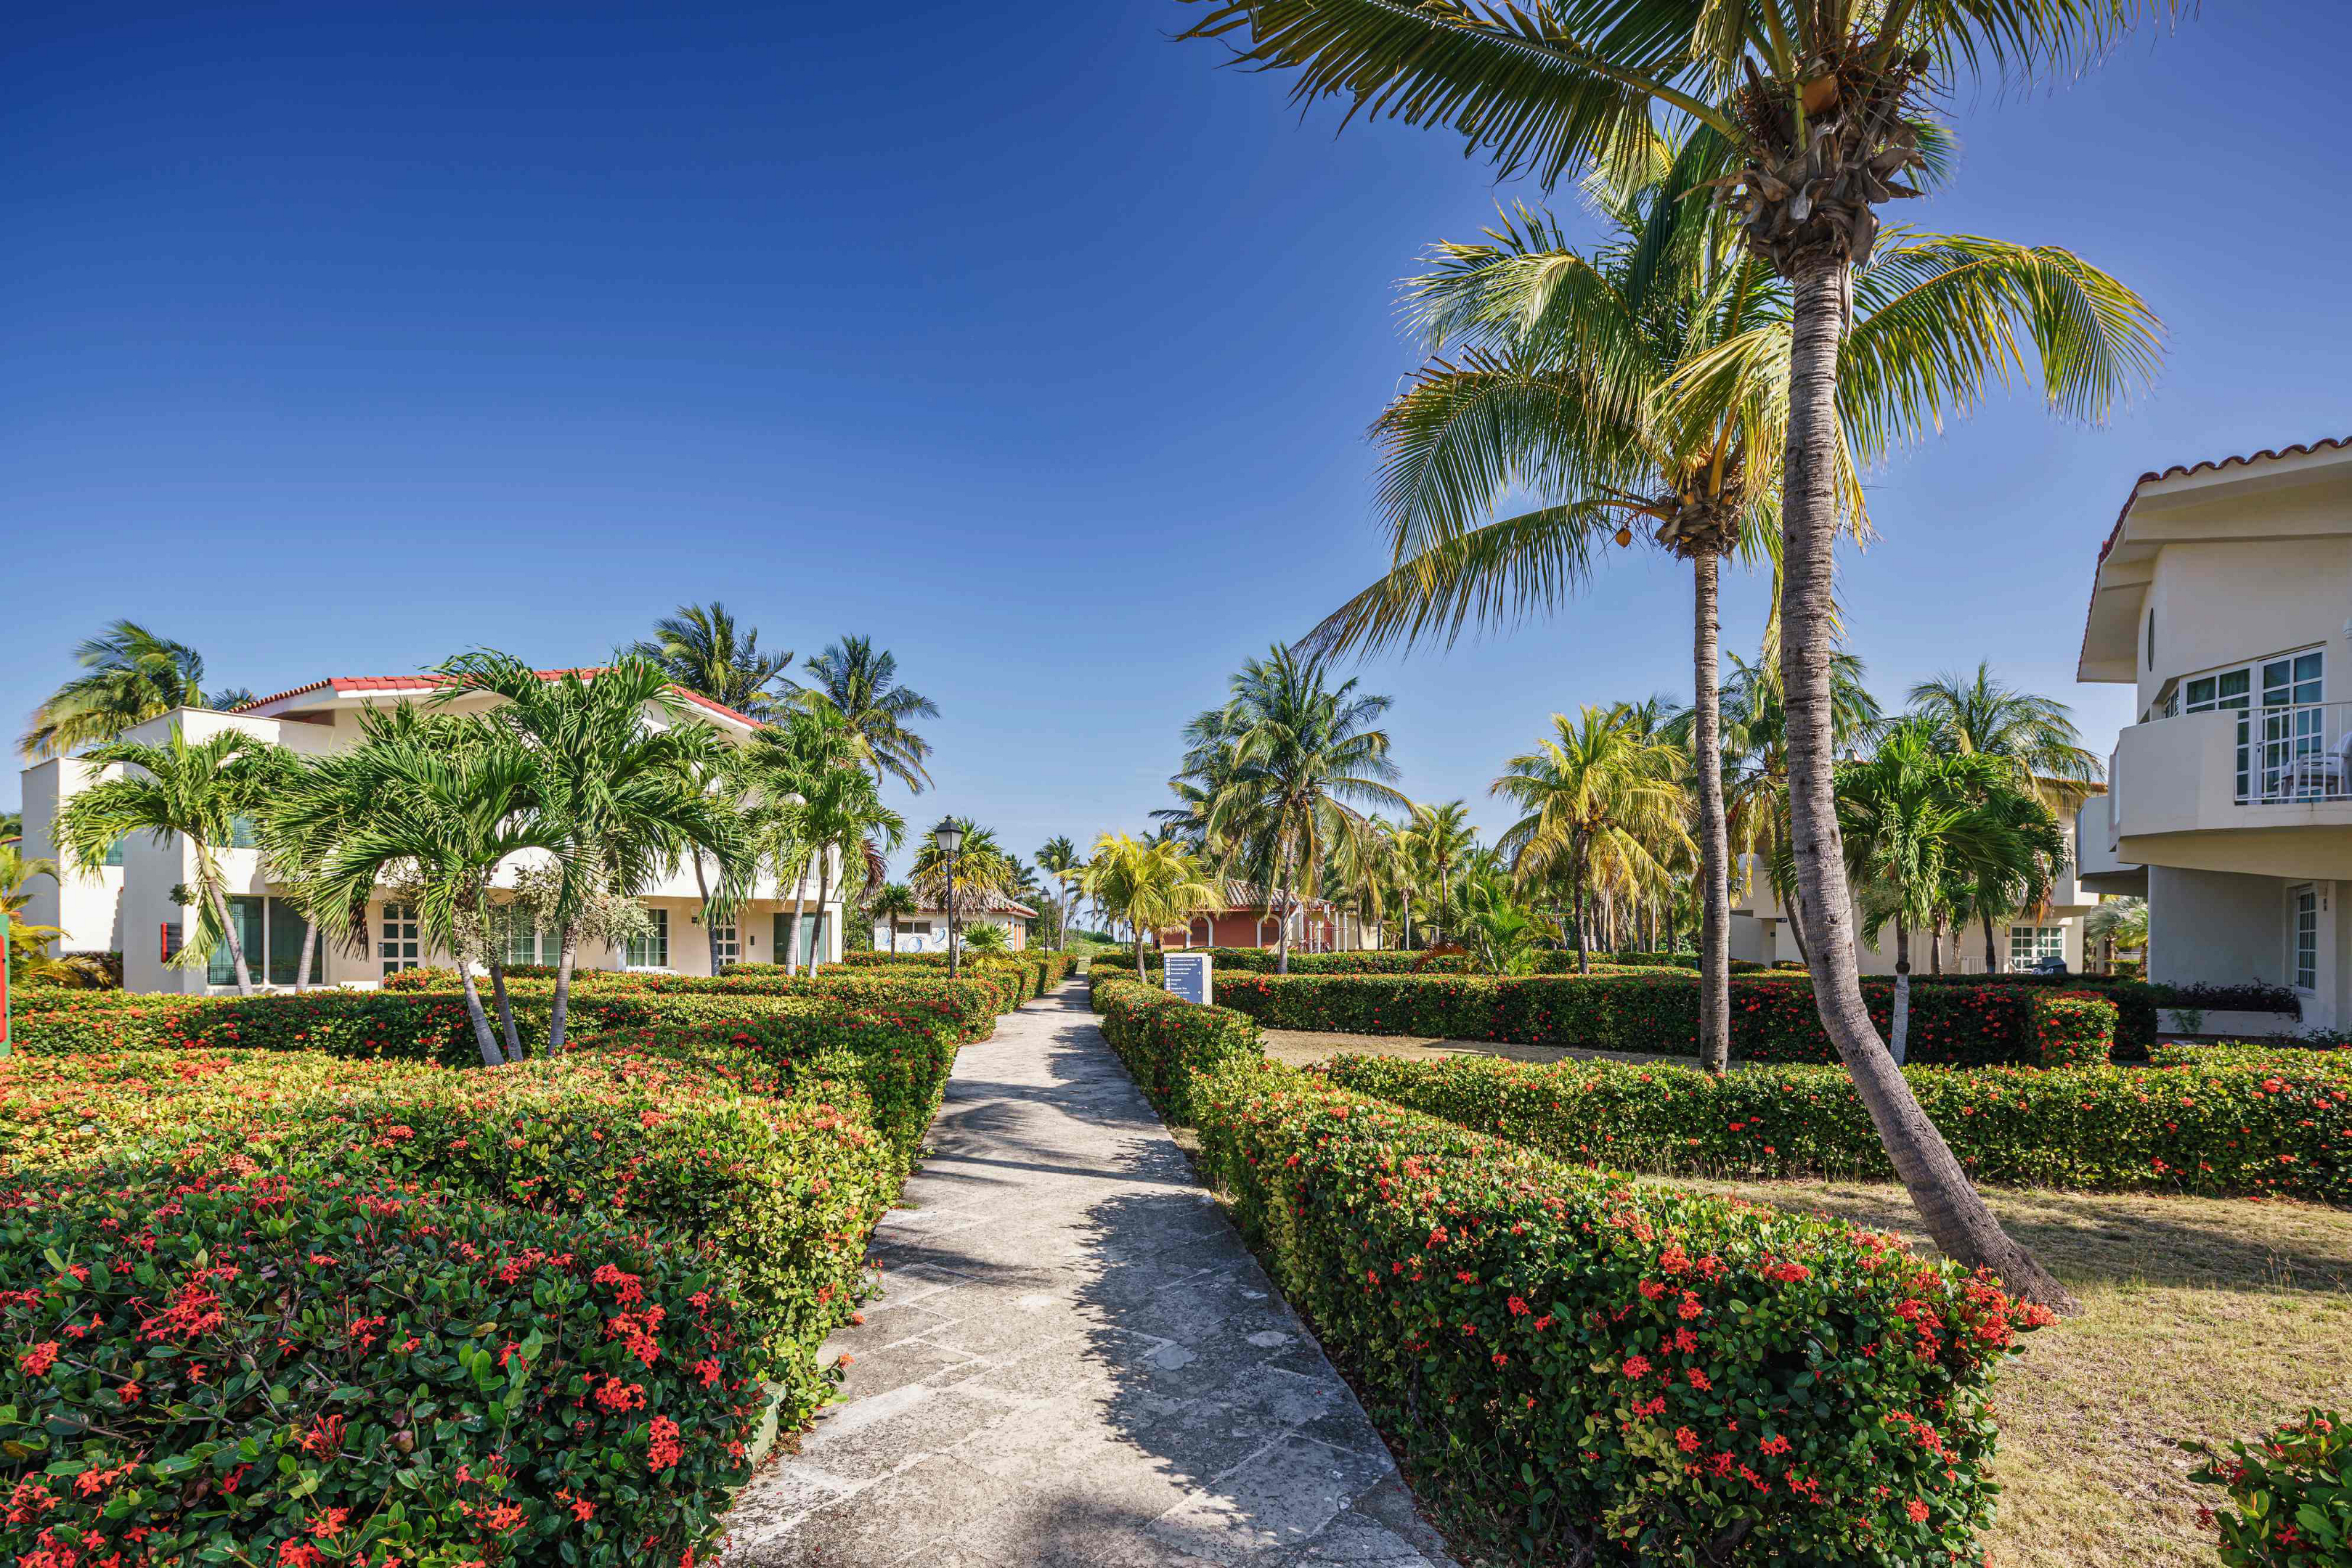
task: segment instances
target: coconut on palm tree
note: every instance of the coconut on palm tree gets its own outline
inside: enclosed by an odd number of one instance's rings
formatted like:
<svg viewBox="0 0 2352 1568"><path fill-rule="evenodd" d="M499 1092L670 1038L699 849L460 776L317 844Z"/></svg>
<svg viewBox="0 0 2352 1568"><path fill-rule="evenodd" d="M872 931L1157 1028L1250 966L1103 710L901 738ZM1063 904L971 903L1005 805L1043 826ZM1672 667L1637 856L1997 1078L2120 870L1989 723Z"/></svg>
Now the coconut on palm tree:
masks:
<svg viewBox="0 0 2352 1568"><path fill-rule="evenodd" d="M932 781L923 765L932 749L929 743L909 727L911 721L940 716L937 703L898 682L895 654L874 647L869 638L852 634L807 660L804 668L814 679L814 686L798 688L801 701L826 706L841 716L858 741L878 785L887 774L918 794Z"/></svg>
<svg viewBox="0 0 2352 1568"><path fill-rule="evenodd" d="M708 605L688 604L656 622L654 638L635 643L631 652L658 664L677 685L728 706L760 723L773 722L792 685L789 676L794 653L761 652L758 629L741 629L723 604L715 600Z"/></svg>
<svg viewBox="0 0 2352 1568"><path fill-rule="evenodd" d="M1087 894L1110 919L1126 921L1130 927L1137 977L1144 976L1147 939L1150 933L1183 925L1197 914L1218 907L1222 901L1206 868L1180 840L1138 840L1120 833L1105 833L1097 840L1084 877Z"/></svg>
<svg viewBox="0 0 2352 1568"><path fill-rule="evenodd" d="M268 799L269 781L282 776L283 752L243 731L226 731L193 743L176 723L160 744L114 740L84 753L93 767L122 766L122 775L102 780L69 798L58 813L54 831L67 864L79 873L94 874L116 841L143 831L161 844L175 834L185 840L194 864L195 928L170 961L175 967L208 963L215 947L226 946L238 994L252 995L252 975L216 853L235 840L239 819L251 820Z"/></svg>
<svg viewBox="0 0 2352 1568"><path fill-rule="evenodd" d="M252 700L253 693L239 687L206 693L204 688L205 661L193 647L161 636L131 620L119 620L76 648L74 657L86 672L63 684L37 708L18 745L27 759L71 751L81 747L114 739L130 728L180 706L227 710Z"/></svg>

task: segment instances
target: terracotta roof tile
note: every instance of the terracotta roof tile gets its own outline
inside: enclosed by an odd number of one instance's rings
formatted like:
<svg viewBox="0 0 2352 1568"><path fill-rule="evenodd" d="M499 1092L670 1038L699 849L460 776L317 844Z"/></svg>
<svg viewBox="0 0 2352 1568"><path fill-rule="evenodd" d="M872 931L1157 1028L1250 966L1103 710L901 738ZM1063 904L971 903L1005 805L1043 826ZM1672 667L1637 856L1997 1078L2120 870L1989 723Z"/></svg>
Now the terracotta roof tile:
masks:
<svg viewBox="0 0 2352 1568"><path fill-rule="evenodd" d="M338 676L317 680L240 705L236 712L248 712L288 698L331 688L338 695L359 692L428 689L449 684L449 677L425 673L402 676ZM754 728L762 727L760 721L678 685L670 689L692 704ZM572 674L589 678L603 672L601 667L571 669L546 669L534 672L541 680L556 680Z"/></svg>

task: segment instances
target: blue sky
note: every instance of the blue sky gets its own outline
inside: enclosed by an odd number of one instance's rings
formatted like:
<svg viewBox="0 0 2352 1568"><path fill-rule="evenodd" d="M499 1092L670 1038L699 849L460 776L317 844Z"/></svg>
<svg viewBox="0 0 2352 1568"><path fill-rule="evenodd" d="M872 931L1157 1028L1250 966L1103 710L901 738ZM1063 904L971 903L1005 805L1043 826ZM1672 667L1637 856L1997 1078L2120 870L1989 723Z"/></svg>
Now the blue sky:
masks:
<svg viewBox="0 0 2352 1568"><path fill-rule="evenodd" d="M1181 727L1242 658L1298 632L1379 570L1364 427L1418 356L1395 328L1393 282L1431 239L1471 236L1525 186L1498 186L1446 136L1290 108L1281 80L1219 69L1213 47L1167 41L1190 13L1160 0L1042 0L1027 6L43 6L19 10L0 85L0 167L12 214L0 258L0 520L12 599L0 710L12 726L68 671L72 643L124 614L199 645L216 680L270 691L327 674L402 673L479 643L554 664L593 661L682 601L716 599L803 654L848 630L874 635L938 702L936 789L908 812L971 811L1025 852L1049 834L1137 826L1162 800ZM2100 750L2128 715L2126 690L2073 684L2095 549L2136 476L2148 467L2352 431L2341 62L2352 53L2352 7L2220 5L2061 90L1958 97L1965 160L1950 193L1898 214L1920 225L2072 246L2141 288L2170 325L2170 361L2157 392L2101 431L2063 426L2014 395L1874 477L1879 544L1845 569L1849 628L1881 694L1976 660L2074 703ZM1415 798L1468 797L1494 826L1485 785L1560 708L1687 687L1687 577L1637 549L1565 615L1474 646L1368 664ZM1729 580L1726 646L1750 650L1762 625L1763 582Z"/></svg>

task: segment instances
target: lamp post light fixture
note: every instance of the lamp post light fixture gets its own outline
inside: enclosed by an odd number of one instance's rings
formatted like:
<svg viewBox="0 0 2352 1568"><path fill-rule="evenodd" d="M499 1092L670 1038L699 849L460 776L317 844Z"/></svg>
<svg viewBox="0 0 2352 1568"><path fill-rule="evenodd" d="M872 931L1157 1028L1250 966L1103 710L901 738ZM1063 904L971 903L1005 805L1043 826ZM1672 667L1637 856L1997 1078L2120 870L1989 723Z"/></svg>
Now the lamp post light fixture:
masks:
<svg viewBox="0 0 2352 1568"><path fill-rule="evenodd" d="M959 960L957 948L955 873L964 831L952 818L943 818L931 832L933 841L946 860L946 894L947 936L949 955L949 977L951 982L959 977Z"/></svg>

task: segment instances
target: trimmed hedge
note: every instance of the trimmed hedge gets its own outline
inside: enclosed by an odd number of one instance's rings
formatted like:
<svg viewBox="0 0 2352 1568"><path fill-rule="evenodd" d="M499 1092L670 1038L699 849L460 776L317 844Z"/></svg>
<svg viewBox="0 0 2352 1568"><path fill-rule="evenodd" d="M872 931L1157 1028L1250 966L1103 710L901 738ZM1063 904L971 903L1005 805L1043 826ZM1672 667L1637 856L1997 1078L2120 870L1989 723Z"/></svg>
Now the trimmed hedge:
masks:
<svg viewBox="0 0 2352 1568"><path fill-rule="evenodd" d="M1418 1035L1665 1054L1697 1054L1699 987L1692 977L1652 974L1617 977L1367 977L1237 976L1218 982L1218 1004L1248 1014L1268 1028L1388 1035ZM1912 1061L1954 1065L2015 1063L2038 1059L2035 989L2026 988L1913 986L1908 1051ZM1734 979L1731 988L1732 1051L1747 1061L1834 1061L1836 1053L1821 1024L1810 984L1804 977L1757 977ZM1862 986L1874 1020L1883 1032L1891 1026L1894 982L1873 977Z"/></svg>
<svg viewBox="0 0 2352 1568"><path fill-rule="evenodd" d="M2200 1510L2200 1516L2218 1528L2221 1563L2227 1568L2322 1568L2352 1561L2352 1417L2339 1412L2308 1408L2254 1444L2234 1439L2226 1457L2200 1443L2183 1445L2208 1457L2190 1479L2226 1488L2228 1511Z"/></svg>
<svg viewBox="0 0 2352 1568"><path fill-rule="evenodd" d="M2117 1009L2113 1002L2090 992L2031 992L2027 1000L2023 1049L2031 1065L2045 1068L2104 1065L2112 1058L2116 1031Z"/></svg>
<svg viewBox="0 0 2352 1568"><path fill-rule="evenodd" d="M1255 1022L1226 1009L1190 1004L1163 990L1126 977L1107 975L1093 981L1092 1002L1106 1038L1156 1110L1182 1124L1193 1121L1193 1090L1202 1078L1229 1061L1262 1060L1262 1036Z"/></svg>
<svg viewBox="0 0 2352 1568"><path fill-rule="evenodd" d="M1987 1475L1995 1433L1984 1399L1995 1367L2020 1331L2051 1321L2043 1309L2014 1305L1990 1281L1910 1256L1893 1238L1726 1199L1627 1185L1280 1068L1231 1062L1197 1090L1206 1161L1278 1282L1353 1379L1427 1502L1510 1555L1601 1563L1800 1562L1889 1565L1969 1559L1995 1493Z"/></svg>
<svg viewBox="0 0 2352 1568"><path fill-rule="evenodd" d="M1468 974L1475 971L1472 960L1463 954L1433 955L1420 949L1382 949L1318 953L1292 952L1289 971L1296 975L1349 975ZM1590 955L1595 974L1663 968L1696 968L1697 958L1690 955L1594 953ZM1273 949L1215 947L1207 950L1218 972L1235 974L1279 973L1279 954ZM1131 949L1095 955L1090 967L1098 971L1117 970L1132 976L1135 968ZM1547 950L1536 955L1540 973L1576 973L1576 955ZM1150 949L1146 967L1156 970L1160 949ZM1762 966L1735 960L1734 969L1759 969Z"/></svg>
<svg viewBox="0 0 2352 1568"><path fill-rule="evenodd" d="M2352 1199L2352 1082L2342 1071L2315 1061L2302 1068L2222 1063L2159 1068L1906 1069L1914 1093L1971 1176L1984 1182L2097 1190L2159 1190L2216 1195L2270 1194L2339 1203ZM1822 1176L1892 1179L1893 1170L1856 1089L1842 1067L1748 1067L1717 1077L1687 1067L1580 1061L1539 1064L1465 1057L1429 1062L1345 1054L1321 1066L1334 1084L1528 1145L1558 1159L1625 1168L1769 1178Z"/></svg>
<svg viewBox="0 0 2352 1568"><path fill-rule="evenodd" d="M754 1333L707 1257L597 1219L444 1197L306 1161L278 1172L126 1171L92 1183L0 1196L0 1463L10 1542L26 1565L211 1562L290 1564L486 1562L598 1565L690 1563L745 1479L761 1403L749 1342Z"/></svg>

